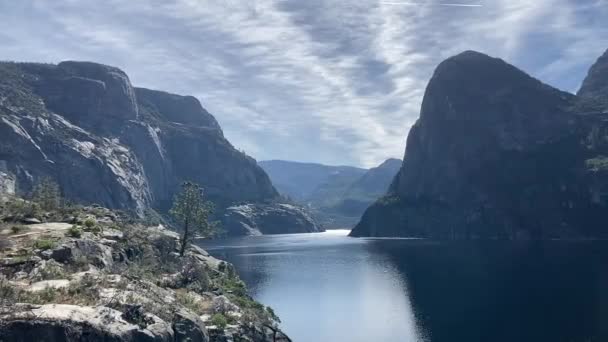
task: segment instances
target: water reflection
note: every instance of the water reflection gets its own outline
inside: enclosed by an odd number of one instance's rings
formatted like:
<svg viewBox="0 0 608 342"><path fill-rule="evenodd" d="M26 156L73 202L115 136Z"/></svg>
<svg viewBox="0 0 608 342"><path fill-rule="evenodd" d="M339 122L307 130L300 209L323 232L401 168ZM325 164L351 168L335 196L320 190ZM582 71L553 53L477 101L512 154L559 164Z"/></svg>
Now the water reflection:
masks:
<svg viewBox="0 0 608 342"><path fill-rule="evenodd" d="M282 326L295 341L430 341L434 342L479 341L608 341L608 242L548 242L540 244L483 242L463 243L444 243L421 240L394 240L352 239L334 232L327 234L310 234L232 239L212 242L204 246L213 254L234 263L256 298L274 308L283 320Z"/></svg>
<svg viewBox="0 0 608 342"><path fill-rule="evenodd" d="M408 290L403 278L390 258L383 254L369 253L370 241L345 238L346 232L339 234L331 232L327 234L311 234L233 239L221 241L205 246L213 255L225 258L234 263L242 277L250 287L255 298L275 309L283 321L282 327L296 341L424 341L417 327L408 296Z"/></svg>

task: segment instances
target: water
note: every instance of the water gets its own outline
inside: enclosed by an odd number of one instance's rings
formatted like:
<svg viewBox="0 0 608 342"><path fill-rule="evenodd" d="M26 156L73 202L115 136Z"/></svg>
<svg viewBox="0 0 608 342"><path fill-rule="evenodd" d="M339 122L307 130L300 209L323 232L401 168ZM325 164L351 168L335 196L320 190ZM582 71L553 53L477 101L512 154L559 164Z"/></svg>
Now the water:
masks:
<svg viewBox="0 0 608 342"><path fill-rule="evenodd" d="M346 230L325 233L236 238L205 242L202 246L215 256L232 262L256 299L274 308L283 321L282 328L297 342L354 341L429 341L433 342L478 341L566 341L608 341L608 242L471 242L463 243L400 239L356 239L346 237Z"/></svg>

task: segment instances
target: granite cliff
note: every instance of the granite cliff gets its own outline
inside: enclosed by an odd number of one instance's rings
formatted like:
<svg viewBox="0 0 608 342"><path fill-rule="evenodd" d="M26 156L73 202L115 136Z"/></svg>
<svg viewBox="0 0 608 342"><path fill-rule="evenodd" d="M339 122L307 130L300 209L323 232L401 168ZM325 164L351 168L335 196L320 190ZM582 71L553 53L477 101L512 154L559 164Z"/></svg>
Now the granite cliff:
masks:
<svg viewBox="0 0 608 342"><path fill-rule="evenodd" d="M608 63L606 54L593 66L578 95L563 92L544 84L504 61L475 52L469 51L448 59L439 65L427 87L418 121L410 130L403 164L385 196L368 208L351 236L401 236L451 238L588 238L608 236L604 223L608 217L608 130L606 72Z"/></svg>
<svg viewBox="0 0 608 342"><path fill-rule="evenodd" d="M21 195L28 194L36 182L43 177L50 177L58 182L65 197L77 203L95 203L111 208L129 210L141 215L149 208L167 210L181 182L187 180L196 182L205 188L206 194L218 206L218 218L222 219L225 208L237 204L263 204L267 206L279 205L282 200L264 171L259 167L254 159L236 150L225 137L215 118L204 109L196 98L171 94L159 91L133 87L127 75L119 69L95 63L67 61L57 65L26 63L0 63L0 188L5 193ZM287 213L286 229L293 231L317 231L318 227L299 227L302 218L300 209Z"/></svg>

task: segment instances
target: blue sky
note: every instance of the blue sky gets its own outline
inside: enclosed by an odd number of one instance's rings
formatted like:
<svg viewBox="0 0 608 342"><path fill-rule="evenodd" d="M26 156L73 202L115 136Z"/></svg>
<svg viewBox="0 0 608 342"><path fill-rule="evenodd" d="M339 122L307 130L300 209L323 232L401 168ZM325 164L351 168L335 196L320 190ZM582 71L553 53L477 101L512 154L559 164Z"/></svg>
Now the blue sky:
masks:
<svg viewBox="0 0 608 342"><path fill-rule="evenodd" d="M89 60L120 67L129 74L134 85L197 96L205 108L215 115L232 144L258 159L280 159L363 166L373 166L390 157L402 158L407 133L417 117L427 81L439 61L464 50L477 50L506 60L548 83L564 90L576 91L590 66L608 46L608 0L422 0L416 1L382 0L128 0L85 1L81 0L1 0L0 5L0 60L55 62L65 60Z"/></svg>

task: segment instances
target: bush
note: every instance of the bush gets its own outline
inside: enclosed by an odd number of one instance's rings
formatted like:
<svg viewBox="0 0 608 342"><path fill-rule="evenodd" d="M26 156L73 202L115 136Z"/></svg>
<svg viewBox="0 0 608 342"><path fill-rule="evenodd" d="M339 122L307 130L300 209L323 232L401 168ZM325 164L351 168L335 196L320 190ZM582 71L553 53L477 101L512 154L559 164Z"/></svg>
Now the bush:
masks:
<svg viewBox="0 0 608 342"><path fill-rule="evenodd" d="M200 293L207 291L210 287L210 283L211 281L208 275L204 265L192 260L188 260L183 266L179 274L179 285L182 287L186 287Z"/></svg>
<svg viewBox="0 0 608 342"><path fill-rule="evenodd" d="M201 315L205 313L204 306L200 302L194 295L183 290L178 290L175 292L176 298L176 302L181 305L185 307L198 315Z"/></svg>
<svg viewBox="0 0 608 342"><path fill-rule="evenodd" d="M97 223L95 219L91 218L87 218L84 222L85 227L89 229L91 229L96 226Z"/></svg>
<svg viewBox="0 0 608 342"><path fill-rule="evenodd" d="M79 238L81 237L83 232L81 228L79 226L75 225L71 226L73 227L70 227L67 233L68 236L75 238Z"/></svg>
<svg viewBox="0 0 608 342"><path fill-rule="evenodd" d="M211 318L211 324L222 330L228 325L228 321L226 317L223 314L219 313L215 313Z"/></svg>
<svg viewBox="0 0 608 342"><path fill-rule="evenodd" d="M3 276L0 276L0 308L5 307L9 307L13 305L17 301L18 293L15 287L8 282Z"/></svg>
<svg viewBox="0 0 608 342"><path fill-rule="evenodd" d="M39 239L34 242L34 248L42 250L46 250L53 249L56 245L55 241L48 239Z"/></svg>
<svg viewBox="0 0 608 342"><path fill-rule="evenodd" d="M23 226L19 226L15 225L10 228L12 233L12 234L16 234L21 233L24 229L24 227Z"/></svg>

